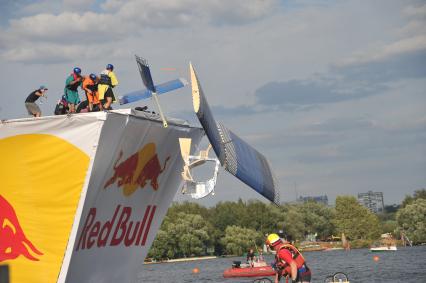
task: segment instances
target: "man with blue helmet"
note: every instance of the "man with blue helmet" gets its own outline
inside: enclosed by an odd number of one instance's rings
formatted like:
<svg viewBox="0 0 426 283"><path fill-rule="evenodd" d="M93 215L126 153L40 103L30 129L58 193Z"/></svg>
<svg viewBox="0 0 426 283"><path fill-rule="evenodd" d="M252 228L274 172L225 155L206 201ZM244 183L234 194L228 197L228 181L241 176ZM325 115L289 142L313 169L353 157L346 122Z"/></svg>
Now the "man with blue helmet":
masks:
<svg viewBox="0 0 426 283"><path fill-rule="evenodd" d="M68 105L69 109L69 113L73 113L77 112L75 107L80 101L77 89L78 89L79 85L81 88L83 78L81 74L81 70L79 67L75 67L72 73L67 77L64 91L65 95Z"/></svg>
<svg viewBox="0 0 426 283"><path fill-rule="evenodd" d="M113 92L112 89L118 85L118 81L114 72L113 73L114 67L112 64L107 64L106 68L105 70L101 72L98 87L99 100L101 100L103 105L104 109L108 110L112 109L111 104L115 101L115 97Z"/></svg>
<svg viewBox="0 0 426 283"><path fill-rule="evenodd" d="M102 106L99 100L98 92L97 87L98 89L98 78L95 74L91 73L90 75L84 78L82 85L83 90L85 91L88 103L89 111L89 112L102 110Z"/></svg>

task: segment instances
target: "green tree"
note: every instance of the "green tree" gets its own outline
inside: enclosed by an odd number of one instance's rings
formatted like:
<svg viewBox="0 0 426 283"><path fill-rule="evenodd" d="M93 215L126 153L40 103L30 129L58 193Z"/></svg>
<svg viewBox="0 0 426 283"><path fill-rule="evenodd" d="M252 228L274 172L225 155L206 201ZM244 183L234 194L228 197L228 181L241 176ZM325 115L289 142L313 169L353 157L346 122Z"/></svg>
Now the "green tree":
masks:
<svg viewBox="0 0 426 283"><path fill-rule="evenodd" d="M305 224L305 234L312 234L317 233L320 239L325 239L332 234L334 230L334 226L332 220L334 216L334 210L322 204L313 201L309 201L299 206L299 210L303 216L303 220Z"/></svg>
<svg viewBox="0 0 426 283"><path fill-rule="evenodd" d="M339 196L336 198L335 215L334 222L338 233L345 233L345 235L351 239L375 239L380 235L379 222L378 217L372 213L366 208L360 205L357 201L355 197L349 196Z"/></svg>
<svg viewBox="0 0 426 283"><path fill-rule="evenodd" d="M398 211L396 216L399 227L409 238L409 239L415 243L422 243L426 242L426 199L418 198L411 203L407 205L403 208Z"/></svg>
<svg viewBox="0 0 426 283"><path fill-rule="evenodd" d="M415 200L420 199L426 199L426 189L419 189L421 190L416 190L413 195L414 196L409 196L407 195L404 200L403 199L402 206L403 208L408 205L414 202Z"/></svg>
<svg viewBox="0 0 426 283"><path fill-rule="evenodd" d="M398 226L397 221L393 220L387 220L381 223L381 232L382 234L387 233L391 233L395 235L395 233L397 229Z"/></svg>
<svg viewBox="0 0 426 283"><path fill-rule="evenodd" d="M207 253L207 249L212 246L212 240L210 236L213 229L210 224L203 219L200 215L194 214L189 214L182 212L178 212L174 217L166 216L150 251L149 256L157 259L183 257L203 255Z"/></svg>
<svg viewBox="0 0 426 283"><path fill-rule="evenodd" d="M220 202L210 211L211 215L211 222L214 226L214 227L220 231L224 234L225 230L228 226L242 226L241 223L245 217L246 211L246 206L244 202L240 199L237 203L233 202Z"/></svg>
<svg viewBox="0 0 426 283"><path fill-rule="evenodd" d="M228 226L225 231L225 236L220 240L227 254L232 255L236 255L240 256L244 254L249 248L253 248L255 246L255 242L259 242L263 241L263 237L261 233L252 229L243 228L238 226Z"/></svg>
<svg viewBox="0 0 426 283"><path fill-rule="evenodd" d="M286 205L282 207L283 215L283 229L285 237L289 240L303 240L305 235L306 227L304 220L304 215L300 210L298 205Z"/></svg>

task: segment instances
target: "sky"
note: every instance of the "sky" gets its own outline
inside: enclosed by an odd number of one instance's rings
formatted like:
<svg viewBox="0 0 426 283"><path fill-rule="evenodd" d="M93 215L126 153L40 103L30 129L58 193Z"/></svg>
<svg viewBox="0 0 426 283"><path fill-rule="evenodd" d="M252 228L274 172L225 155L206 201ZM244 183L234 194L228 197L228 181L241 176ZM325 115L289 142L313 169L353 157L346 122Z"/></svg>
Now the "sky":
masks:
<svg viewBox="0 0 426 283"><path fill-rule="evenodd" d="M426 187L426 3L422 1L374 0L370 1L276 0L62 0L1 0L0 6L0 82L2 87L0 105L0 120L27 117L24 101L27 95L41 85L48 85L48 98L40 106L44 115L52 115L55 103L62 96L65 79L76 65L85 73L100 73L107 63L113 63L120 84L116 89L118 96L143 88L134 58L135 53L149 60L156 84L179 77L189 78L188 62L193 63L216 119L246 140L268 158L277 177L282 201L294 201L297 196L327 195L332 204L337 195L354 195L371 190L384 192L384 204L400 203L404 196ZM215 196L199 201L202 205L213 205L219 201L243 199L264 199L252 190L221 169ZM187 87L159 98L166 115L186 119L194 125L199 125L192 109L191 90ZM147 100L130 106L146 105L155 110L154 102ZM190 200L187 196L178 195L175 200Z"/></svg>

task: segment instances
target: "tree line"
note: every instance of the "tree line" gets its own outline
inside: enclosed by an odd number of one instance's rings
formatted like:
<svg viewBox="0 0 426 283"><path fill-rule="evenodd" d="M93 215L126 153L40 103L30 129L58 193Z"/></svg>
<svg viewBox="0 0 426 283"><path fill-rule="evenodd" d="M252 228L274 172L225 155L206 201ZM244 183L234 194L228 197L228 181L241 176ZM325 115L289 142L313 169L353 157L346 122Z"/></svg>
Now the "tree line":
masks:
<svg viewBox="0 0 426 283"><path fill-rule="evenodd" d="M208 208L192 202L173 203L166 215L149 252L148 257L156 259L167 259L207 255L241 255L252 247L263 247L265 235L271 233L279 233L290 241L303 241L306 235L315 233L319 240L327 240L333 235L339 235L343 232L350 241L370 241L379 239L381 233L393 233L396 238L402 230L414 243L421 243L426 242L426 189L415 191L414 196L407 196L400 206L387 206L384 213L376 215L358 203L357 199L352 196L337 196L335 208L311 201L300 204L285 204L278 206L257 201L220 202L213 207Z"/></svg>

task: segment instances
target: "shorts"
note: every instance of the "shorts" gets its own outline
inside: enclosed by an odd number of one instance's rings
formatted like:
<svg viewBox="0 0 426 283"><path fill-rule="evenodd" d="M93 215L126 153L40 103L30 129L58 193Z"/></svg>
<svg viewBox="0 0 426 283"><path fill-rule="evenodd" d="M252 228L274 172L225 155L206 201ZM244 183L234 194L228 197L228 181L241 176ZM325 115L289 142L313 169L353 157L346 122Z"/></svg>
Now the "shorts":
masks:
<svg viewBox="0 0 426 283"><path fill-rule="evenodd" d="M113 103L115 101L115 97L114 95L111 87L109 87L106 91L104 97L105 95L105 98L109 97L112 98Z"/></svg>
<svg viewBox="0 0 426 283"><path fill-rule="evenodd" d="M25 105L27 109L29 115L36 115L36 113L40 113L41 115L41 111L39 107L36 103L32 102L26 102Z"/></svg>
<svg viewBox="0 0 426 283"><path fill-rule="evenodd" d="M66 99L68 103L73 104L78 104L80 101L78 93L79 92L67 90L65 94L66 94Z"/></svg>
<svg viewBox="0 0 426 283"><path fill-rule="evenodd" d="M306 265L304 269L302 272L299 268L297 277L296 282L311 282L311 271Z"/></svg>

